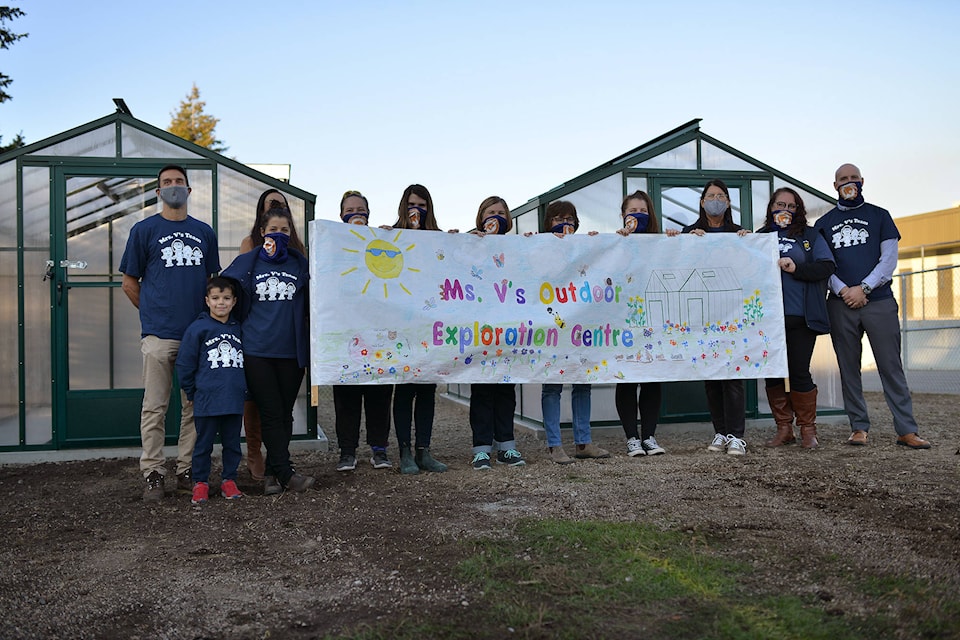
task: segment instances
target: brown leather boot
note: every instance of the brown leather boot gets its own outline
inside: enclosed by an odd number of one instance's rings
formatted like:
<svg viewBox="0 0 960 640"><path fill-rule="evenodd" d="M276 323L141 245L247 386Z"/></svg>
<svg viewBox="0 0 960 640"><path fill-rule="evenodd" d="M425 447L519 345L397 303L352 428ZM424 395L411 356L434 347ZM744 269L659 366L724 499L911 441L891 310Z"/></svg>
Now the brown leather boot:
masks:
<svg viewBox="0 0 960 640"><path fill-rule="evenodd" d="M247 447L247 465L252 478L259 481L264 479L265 463L261 450L261 426L259 410L253 401L245 401L244 407L243 421Z"/></svg>
<svg viewBox="0 0 960 640"><path fill-rule="evenodd" d="M765 388L769 404L774 417L777 428L777 432L773 438L765 443L769 448L797 442L793 431L794 409L791 402L791 396L787 395L784 384Z"/></svg>
<svg viewBox="0 0 960 640"><path fill-rule="evenodd" d="M809 449L818 447L816 427L817 403L817 390L815 387L812 391L804 392L792 391L791 396L797 420L797 424L800 428L801 442L802 447Z"/></svg>

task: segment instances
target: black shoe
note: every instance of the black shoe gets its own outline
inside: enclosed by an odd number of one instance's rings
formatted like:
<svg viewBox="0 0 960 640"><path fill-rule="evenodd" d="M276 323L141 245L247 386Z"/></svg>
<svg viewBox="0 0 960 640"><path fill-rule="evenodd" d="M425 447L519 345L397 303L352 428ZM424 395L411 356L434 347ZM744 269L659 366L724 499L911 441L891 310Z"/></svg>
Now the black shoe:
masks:
<svg viewBox="0 0 960 640"><path fill-rule="evenodd" d="M188 469L177 475L177 494L184 495L193 495L193 487L192 470Z"/></svg>
<svg viewBox="0 0 960 640"><path fill-rule="evenodd" d="M355 455L347 454L342 454L335 469L339 472L355 471L357 462Z"/></svg>
<svg viewBox="0 0 960 640"><path fill-rule="evenodd" d="M164 476L157 471L152 471L146 478L146 486L142 498L144 502L153 503L160 503L164 495Z"/></svg>
<svg viewBox="0 0 960 640"><path fill-rule="evenodd" d="M304 492L313 486L316 480L312 477L304 476L296 472L293 475L286 483L285 490L297 492Z"/></svg>
<svg viewBox="0 0 960 640"><path fill-rule="evenodd" d="M392 468L392 464L387 455L386 450L382 449L373 449L370 462L374 469L388 469Z"/></svg>
<svg viewBox="0 0 960 640"><path fill-rule="evenodd" d="M263 495L267 496L272 495L277 495L282 493L283 489L277 478L272 475L265 475Z"/></svg>

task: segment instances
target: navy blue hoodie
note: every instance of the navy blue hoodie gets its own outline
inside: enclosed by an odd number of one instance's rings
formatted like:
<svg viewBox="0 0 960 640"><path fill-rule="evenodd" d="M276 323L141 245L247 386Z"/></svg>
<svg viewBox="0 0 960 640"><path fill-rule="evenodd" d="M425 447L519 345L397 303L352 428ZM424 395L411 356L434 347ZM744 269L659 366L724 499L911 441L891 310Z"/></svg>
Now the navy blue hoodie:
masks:
<svg viewBox="0 0 960 640"><path fill-rule="evenodd" d="M240 324L231 317L225 324L216 320L203 311L194 322L190 324L183 335L175 365L181 385L189 400L194 401L194 415L202 417L238 414L242 415L246 390Z"/></svg>

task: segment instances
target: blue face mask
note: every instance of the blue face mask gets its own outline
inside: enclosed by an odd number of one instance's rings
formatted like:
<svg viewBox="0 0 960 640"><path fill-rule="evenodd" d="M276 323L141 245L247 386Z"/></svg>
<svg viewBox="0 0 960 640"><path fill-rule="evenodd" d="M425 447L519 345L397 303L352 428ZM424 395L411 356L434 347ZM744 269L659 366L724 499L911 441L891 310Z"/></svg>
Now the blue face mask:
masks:
<svg viewBox="0 0 960 640"><path fill-rule="evenodd" d="M570 222L562 222L555 225L551 228L551 232L563 235L570 234L574 233L576 229L574 224Z"/></svg>
<svg viewBox="0 0 960 640"><path fill-rule="evenodd" d="M361 225L368 225L368 219L369 213L357 212L343 215L342 218L343 222L350 224Z"/></svg>
<svg viewBox="0 0 960 640"><path fill-rule="evenodd" d="M421 228L421 225L427 213L426 209L418 206L410 206L408 209L408 217L410 225L410 228L417 229Z"/></svg>
<svg viewBox="0 0 960 640"><path fill-rule="evenodd" d="M504 216L496 215L486 219L483 223L483 232L489 234L502 234L506 233L507 227L507 221Z"/></svg>
<svg viewBox="0 0 960 640"><path fill-rule="evenodd" d="M793 219L793 213L787 210L776 210L772 212L772 219L777 226L782 229L789 227Z"/></svg>
<svg viewBox="0 0 960 640"><path fill-rule="evenodd" d="M624 228L628 230L631 233L640 233L645 232L649 224L649 214L642 212L627 214L624 218Z"/></svg>
<svg viewBox="0 0 960 640"><path fill-rule="evenodd" d="M275 232L264 235L264 242L259 255L260 258L268 262L275 263L282 263L286 262L288 253L287 248L290 238L287 234L279 232Z"/></svg>
<svg viewBox="0 0 960 640"><path fill-rule="evenodd" d="M852 181L843 184L838 187L839 202L847 206L856 206L863 203L862 188L862 181Z"/></svg>
<svg viewBox="0 0 960 640"><path fill-rule="evenodd" d="M705 200L703 203L703 208L708 215L715 217L723 216L727 210L728 204L726 200Z"/></svg>
<svg viewBox="0 0 960 640"><path fill-rule="evenodd" d="M173 209L181 209L186 204L189 193L188 187L179 185L159 188L159 198L169 207Z"/></svg>

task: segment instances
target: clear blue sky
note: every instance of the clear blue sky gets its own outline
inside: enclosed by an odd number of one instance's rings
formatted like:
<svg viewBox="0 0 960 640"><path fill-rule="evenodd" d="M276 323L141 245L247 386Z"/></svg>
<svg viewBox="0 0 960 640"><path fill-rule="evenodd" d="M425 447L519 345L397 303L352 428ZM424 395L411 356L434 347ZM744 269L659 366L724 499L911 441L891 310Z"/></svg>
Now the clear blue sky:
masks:
<svg viewBox="0 0 960 640"><path fill-rule="evenodd" d="M56 2L36 0L12 3L29 14L6 26L31 35L0 54L0 70L13 78L12 101L0 105L0 133L7 141L20 130L30 143L114 112L113 97L123 97L136 117L163 129L195 81L209 113L221 119L216 132L241 163L292 163L292 183L318 195L317 217L334 218L342 191L358 188L370 197L373 223L393 223L401 191L415 181L431 189L441 227L470 228L480 200L497 193L513 207L695 117L705 132L829 194L835 167L847 160L861 166L867 198L900 216L947 208L960 202L960 37L960 2L950 1L840 3L834 2L522 2L326 2L169 1L165 2Z"/></svg>

